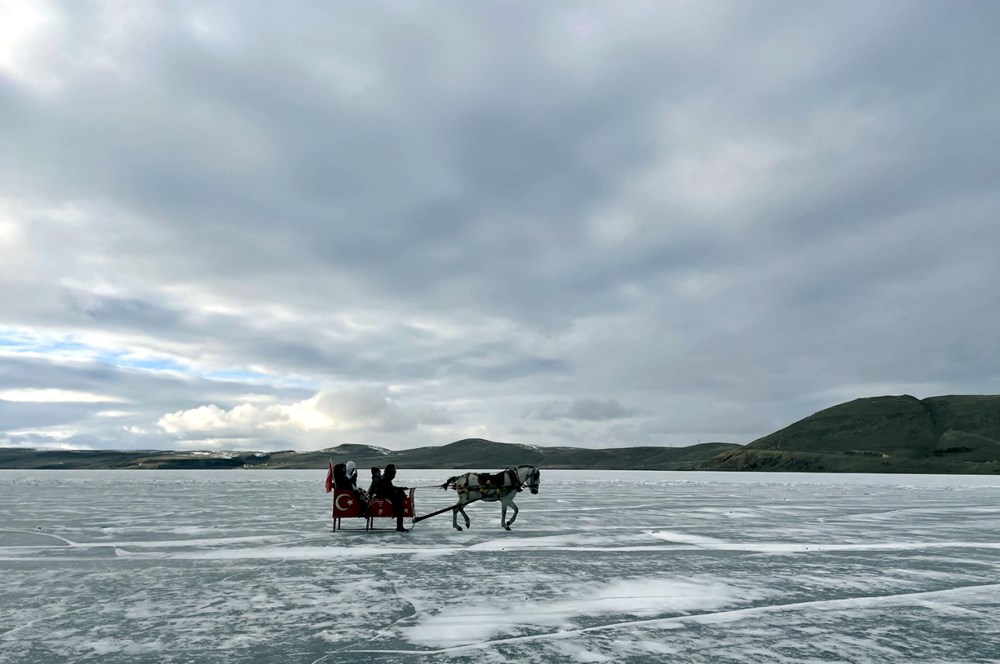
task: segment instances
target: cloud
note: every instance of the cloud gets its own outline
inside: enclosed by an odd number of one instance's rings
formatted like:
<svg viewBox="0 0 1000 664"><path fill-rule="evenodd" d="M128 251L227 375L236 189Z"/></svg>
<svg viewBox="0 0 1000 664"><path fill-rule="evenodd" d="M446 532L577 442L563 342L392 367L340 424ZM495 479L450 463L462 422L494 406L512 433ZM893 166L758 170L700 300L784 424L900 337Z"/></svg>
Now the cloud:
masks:
<svg viewBox="0 0 1000 664"><path fill-rule="evenodd" d="M261 431L276 435L293 435L299 432L337 433L367 431L406 432L415 430L422 419L419 413L405 411L381 389L357 389L334 393L322 391L307 399L289 404L257 405L246 402L226 411L213 404L166 414L159 418L157 425L166 433L192 438L227 436L250 436Z"/></svg>
<svg viewBox="0 0 1000 664"><path fill-rule="evenodd" d="M19 4L0 18L0 390L20 394L87 393L116 401L22 401L0 404L0 435L78 436L88 444L127 448L205 444L265 449L361 440L391 448L454 440L474 431L499 438L521 430L537 444L682 444L710 438L745 442L840 400L896 389L916 394L1000 392L1000 293L998 168L996 5L971 2L960 11L924 2L838 3L797 8L777 4L679 3L435 7L374 4L259 7L253 13L230 1L137 6Z"/></svg>
<svg viewBox="0 0 1000 664"><path fill-rule="evenodd" d="M15 402L42 403L111 403L123 401L116 397L81 391L65 390L53 388L41 389L26 388L28 389L12 389L0 391L0 400Z"/></svg>
<svg viewBox="0 0 1000 664"><path fill-rule="evenodd" d="M614 399L601 400L597 399L584 398L574 400L568 403L552 403L540 408L534 416L542 420L564 419L584 421L605 421L633 417L641 412L637 409L625 407L618 401Z"/></svg>

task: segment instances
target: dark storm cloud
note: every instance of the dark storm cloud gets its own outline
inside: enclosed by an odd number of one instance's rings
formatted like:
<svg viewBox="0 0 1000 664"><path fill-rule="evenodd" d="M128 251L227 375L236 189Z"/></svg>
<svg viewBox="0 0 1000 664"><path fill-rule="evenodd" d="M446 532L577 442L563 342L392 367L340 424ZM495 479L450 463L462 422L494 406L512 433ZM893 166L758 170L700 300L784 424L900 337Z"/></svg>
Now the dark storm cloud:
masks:
<svg viewBox="0 0 1000 664"><path fill-rule="evenodd" d="M0 330L0 381L9 389L57 389L130 397L127 405L34 404L20 423L0 422L0 432L41 427L47 411L64 435L164 441L163 415L180 435L309 446L309 436L370 437L375 444L412 445L412 436L504 435L512 420L545 443L604 444L684 442L717 437L743 442L838 400L884 392L994 392L1000 389L998 268L1000 112L996 3L851 2L824 5L679 3L410 6L383 4L295 7L223 3L37 8L43 17L0 63Z"/></svg>

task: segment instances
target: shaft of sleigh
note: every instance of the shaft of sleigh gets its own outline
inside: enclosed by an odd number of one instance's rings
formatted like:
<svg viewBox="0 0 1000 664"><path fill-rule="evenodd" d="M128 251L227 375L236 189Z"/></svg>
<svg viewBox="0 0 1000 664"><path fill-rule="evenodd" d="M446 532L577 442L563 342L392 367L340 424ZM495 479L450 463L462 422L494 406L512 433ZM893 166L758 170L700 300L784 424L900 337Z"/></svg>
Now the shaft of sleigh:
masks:
<svg viewBox="0 0 1000 664"><path fill-rule="evenodd" d="M438 510L425 515L418 516L413 518L413 522L416 523L431 517L439 515L445 512L454 510L458 505L453 505ZM463 507L468 504L481 500L481 498L476 498L474 499L462 504Z"/></svg>

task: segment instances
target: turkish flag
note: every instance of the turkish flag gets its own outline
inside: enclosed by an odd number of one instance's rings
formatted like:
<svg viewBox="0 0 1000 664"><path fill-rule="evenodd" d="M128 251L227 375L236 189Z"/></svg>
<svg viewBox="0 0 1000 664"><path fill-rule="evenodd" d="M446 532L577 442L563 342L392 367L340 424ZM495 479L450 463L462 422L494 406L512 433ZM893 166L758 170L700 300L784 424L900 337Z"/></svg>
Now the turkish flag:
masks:
<svg viewBox="0 0 1000 664"><path fill-rule="evenodd" d="M331 460L329 466L328 474L325 481L325 487L326 493L331 493L333 488L333 465Z"/></svg>

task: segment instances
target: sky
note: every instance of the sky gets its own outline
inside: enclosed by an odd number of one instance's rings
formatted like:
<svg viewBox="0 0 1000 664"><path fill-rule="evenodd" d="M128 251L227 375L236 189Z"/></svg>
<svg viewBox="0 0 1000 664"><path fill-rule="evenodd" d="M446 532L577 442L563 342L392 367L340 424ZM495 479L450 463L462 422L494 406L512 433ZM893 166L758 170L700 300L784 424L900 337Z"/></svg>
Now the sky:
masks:
<svg viewBox="0 0 1000 664"><path fill-rule="evenodd" d="M476 437L527 444L608 447L751 441L831 405L870 395L1000 394L1000 5L992 0L792 2L363 2L291 3L0 0L0 446L111 449L313 450L351 442L401 449Z"/></svg>

